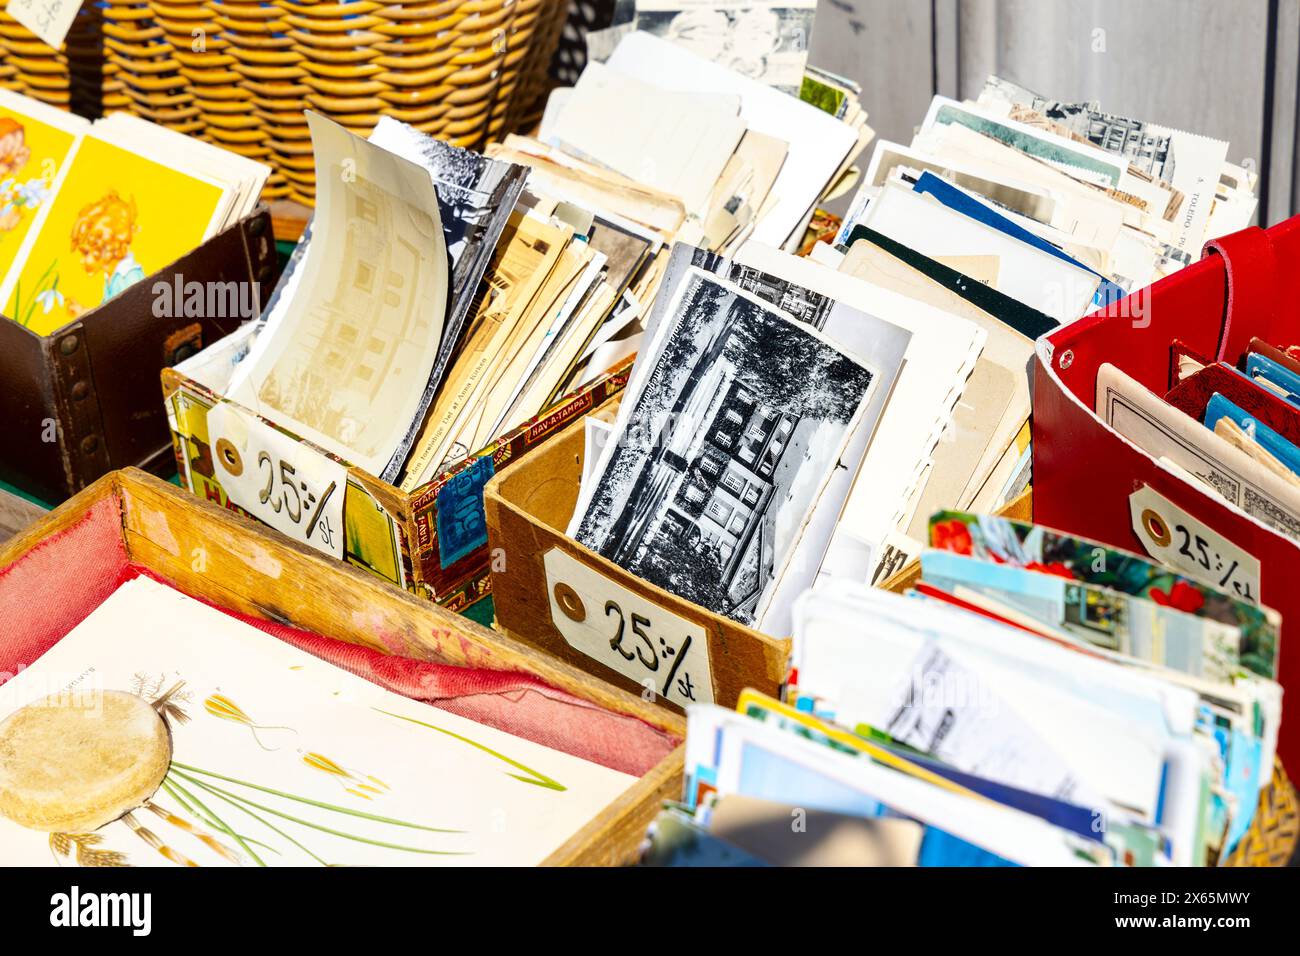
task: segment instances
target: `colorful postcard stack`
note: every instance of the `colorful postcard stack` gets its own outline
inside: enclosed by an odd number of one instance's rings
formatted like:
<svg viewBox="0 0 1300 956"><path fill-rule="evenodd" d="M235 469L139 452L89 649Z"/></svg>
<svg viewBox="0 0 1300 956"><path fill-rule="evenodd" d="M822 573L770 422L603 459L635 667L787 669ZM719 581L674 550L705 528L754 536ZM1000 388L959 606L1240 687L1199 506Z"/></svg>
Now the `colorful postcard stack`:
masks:
<svg viewBox="0 0 1300 956"><path fill-rule="evenodd" d="M1282 694L1274 679L1280 620L1270 609L1132 554L1029 524L957 511L932 516L921 581L901 596L841 581L805 595L796 605L792 663L784 703L747 690L734 712L713 705L690 708L684 800L666 808L652 831L645 861L656 865L769 864L1197 866L1228 862L1250 828L1263 792L1272 780Z"/></svg>
<svg viewBox="0 0 1300 956"><path fill-rule="evenodd" d="M43 336L112 298L130 285L179 258L211 236L247 215L256 205L268 168L127 114L115 114L93 123L19 95L0 91L0 313Z"/></svg>

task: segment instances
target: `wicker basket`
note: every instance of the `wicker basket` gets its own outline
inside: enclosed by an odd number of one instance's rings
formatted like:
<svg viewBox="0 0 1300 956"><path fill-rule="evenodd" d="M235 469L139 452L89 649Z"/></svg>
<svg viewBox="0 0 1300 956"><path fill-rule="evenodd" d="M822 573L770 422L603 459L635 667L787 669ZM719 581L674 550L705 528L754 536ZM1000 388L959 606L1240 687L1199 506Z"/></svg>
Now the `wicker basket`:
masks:
<svg viewBox="0 0 1300 956"><path fill-rule="evenodd" d="M62 107L77 106L79 90L106 112L122 109L267 163L275 171L264 195L312 204L315 190L313 158L303 108L311 108L364 136L384 114L457 145L477 148L537 119L546 85L546 74L567 14L568 0L418 0L414 2L282 0L185 3L172 0L106 0L102 5L84 8L63 51L52 51L11 19L0 14L0 84Z"/></svg>

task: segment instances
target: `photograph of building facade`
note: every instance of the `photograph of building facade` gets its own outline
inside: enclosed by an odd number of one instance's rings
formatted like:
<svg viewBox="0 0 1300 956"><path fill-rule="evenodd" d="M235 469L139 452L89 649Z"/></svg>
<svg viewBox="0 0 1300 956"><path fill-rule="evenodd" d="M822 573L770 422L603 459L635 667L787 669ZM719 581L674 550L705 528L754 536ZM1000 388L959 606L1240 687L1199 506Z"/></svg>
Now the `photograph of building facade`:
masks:
<svg viewBox="0 0 1300 956"><path fill-rule="evenodd" d="M575 537L615 563L675 593L747 624L760 616L819 489L833 469L850 424L870 388L872 373L827 345L813 331L720 279L698 272L689 281L673 328L628 421L621 443L612 449Z"/></svg>
<svg viewBox="0 0 1300 956"><path fill-rule="evenodd" d="M735 368L720 362L720 381L710 382L702 416L691 409L676 421L675 431L692 439L684 450L666 446L651 463L650 474L659 473L662 480L648 483L663 488L653 512L655 519L641 524L640 531L621 542L620 553L630 558L642 557L651 546L676 545L709 557L716 566L720 593L733 611L752 613L766 581L772 576L774 559L771 529L764 520L775 489L774 475L799 419L763 403L734 376Z"/></svg>
<svg viewBox="0 0 1300 956"><path fill-rule="evenodd" d="M359 177L346 188L347 225L343 261L350 263L348 270L336 276L333 294L309 311L301 331L261 385L257 395L262 402L347 445L364 445L363 410L382 402L382 392L407 385L402 373L412 349L422 349L432 334L432 315L410 290L424 265L419 229L390 222L390 205L376 187Z"/></svg>

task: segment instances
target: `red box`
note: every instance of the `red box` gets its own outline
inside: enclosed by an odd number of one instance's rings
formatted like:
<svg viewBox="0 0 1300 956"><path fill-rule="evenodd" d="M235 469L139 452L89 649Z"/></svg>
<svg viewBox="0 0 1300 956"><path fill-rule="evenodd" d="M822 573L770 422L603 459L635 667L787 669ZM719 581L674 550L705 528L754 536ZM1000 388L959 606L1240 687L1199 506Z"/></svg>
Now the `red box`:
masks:
<svg viewBox="0 0 1300 956"><path fill-rule="evenodd" d="M1128 497L1145 485L1261 561L1259 601L1282 613L1284 639L1279 649L1278 680L1284 686L1300 694L1300 647L1288 649L1285 634L1300 642L1300 616L1300 544L1258 521L1133 445L1102 421L1094 411L1097 373L1102 363L1111 363L1162 396L1170 387L1171 343L1177 338L1202 357L1237 364L1254 336L1282 346L1300 342L1300 216L1266 230L1254 227L1209 243L1202 260L1132 296L1038 340L1033 427L1034 520L1044 525L1142 553L1143 545L1133 528ZM1286 766L1300 766L1300 716L1283 722L1278 752Z"/></svg>

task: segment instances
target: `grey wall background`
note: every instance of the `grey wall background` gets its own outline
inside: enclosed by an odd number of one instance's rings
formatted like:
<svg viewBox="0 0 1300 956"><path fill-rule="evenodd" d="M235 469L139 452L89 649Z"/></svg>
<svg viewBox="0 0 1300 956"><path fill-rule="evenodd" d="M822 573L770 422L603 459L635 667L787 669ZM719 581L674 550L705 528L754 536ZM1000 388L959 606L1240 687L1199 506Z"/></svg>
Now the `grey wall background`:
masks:
<svg viewBox="0 0 1300 956"><path fill-rule="evenodd" d="M860 82L870 123L883 138L908 142L935 92L957 98L977 96L987 74L995 71L1041 93L1064 99L1097 99L1108 110L1229 140L1229 160L1253 163L1260 176L1260 222L1266 225L1300 212L1300 116L1300 0L820 0L811 43L810 61Z"/></svg>

